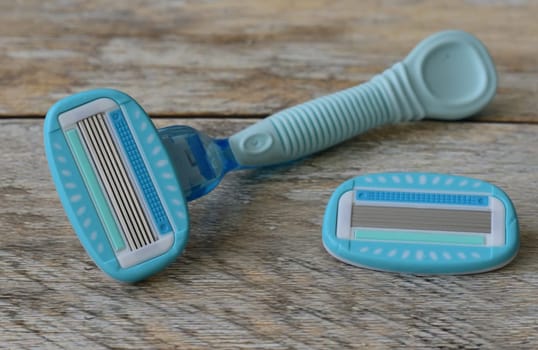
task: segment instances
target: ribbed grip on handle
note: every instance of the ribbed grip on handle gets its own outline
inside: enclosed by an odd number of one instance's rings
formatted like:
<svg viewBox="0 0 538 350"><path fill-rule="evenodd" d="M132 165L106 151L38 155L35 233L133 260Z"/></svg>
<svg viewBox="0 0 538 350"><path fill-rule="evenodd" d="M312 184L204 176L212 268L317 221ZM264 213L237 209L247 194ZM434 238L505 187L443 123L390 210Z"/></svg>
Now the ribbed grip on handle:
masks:
<svg viewBox="0 0 538 350"><path fill-rule="evenodd" d="M288 161L303 157L334 145L376 126L388 123L420 119L424 117L424 111L411 86L404 65L400 62L367 83L307 102L275 114L249 127L230 137L230 146L238 163L244 166L264 166Z"/></svg>

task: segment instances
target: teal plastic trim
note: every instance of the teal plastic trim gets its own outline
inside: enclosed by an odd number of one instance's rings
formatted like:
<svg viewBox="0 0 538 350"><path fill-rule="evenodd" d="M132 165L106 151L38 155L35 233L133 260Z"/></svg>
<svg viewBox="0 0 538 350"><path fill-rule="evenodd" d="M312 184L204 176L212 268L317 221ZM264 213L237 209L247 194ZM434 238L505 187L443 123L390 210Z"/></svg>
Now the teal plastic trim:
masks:
<svg viewBox="0 0 538 350"><path fill-rule="evenodd" d="M337 144L379 125L416 120L426 117L448 120L459 119L471 116L488 104L495 94L497 83L495 67L484 45L476 37L461 31L445 31L430 36L417 45L405 59L373 78L369 82L283 110L229 137L230 148L240 166L265 166L297 159Z"/></svg>
<svg viewBox="0 0 538 350"><path fill-rule="evenodd" d="M404 242L417 242L457 244L485 245L485 238L481 235L471 235L464 233L453 233L421 232L410 232L392 231L368 229L356 229L352 231L356 240L370 240L381 241Z"/></svg>
<svg viewBox="0 0 538 350"><path fill-rule="evenodd" d="M380 173L364 175L348 180L336 188L328 203L323 220L322 241L327 251L339 260L357 266L384 271L419 274L468 274L489 271L503 266L510 262L517 254L520 242L518 222L515 209L509 198L501 189L487 182L467 177L432 173ZM505 207L505 246L483 246L443 243L387 242L375 240L363 240L341 239L336 236L338 204L342 194L357 188L362 188L402 190L450 192L456 194L463 192L491 196L499 200Z"/></svg>

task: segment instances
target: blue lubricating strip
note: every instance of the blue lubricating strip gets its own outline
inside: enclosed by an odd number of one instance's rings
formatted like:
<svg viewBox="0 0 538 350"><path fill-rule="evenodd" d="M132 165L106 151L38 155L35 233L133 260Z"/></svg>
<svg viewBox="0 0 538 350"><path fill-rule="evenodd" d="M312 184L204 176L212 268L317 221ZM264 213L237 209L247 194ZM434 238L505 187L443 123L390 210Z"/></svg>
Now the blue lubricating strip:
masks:
<svg viewBox="0 0 538 350"><path fill-rule="evenodd" d="M146 201L158 229L161 234L170 231L171 227L160 200L137 146L133 136L129 128L121 110L116 110L109 113L110 118L129 161Z"/></svg>
<svg viewBox="0 0 538 350"><path fill-rule="evenodd" d="M191 152L194 157L199 170L202 176L203 176L207 179L215 178L214 172L208 161L206 152L201 140L198 135L194 135L187 137L187 142L189 146Z"/></svg>
<svg viewBox="0 0 538 350"><path fill-rule="evenodd" d="M391 202L424 203L434 204L453 205L487 206L488 206L489 200L488 196L482 195L453 194L441 193L410 192L398 191L386 191L364 190L357 190L355 198L356 200L365 201L384 201Z"/></svg>

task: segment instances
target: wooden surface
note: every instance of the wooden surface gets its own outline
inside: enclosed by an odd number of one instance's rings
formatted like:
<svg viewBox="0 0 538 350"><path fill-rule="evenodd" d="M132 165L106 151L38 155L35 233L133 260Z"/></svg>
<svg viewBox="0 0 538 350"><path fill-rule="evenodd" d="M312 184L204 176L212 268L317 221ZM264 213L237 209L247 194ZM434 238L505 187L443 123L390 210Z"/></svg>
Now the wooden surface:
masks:
<svg viewBox="0 0 538 350"><path fill-rule="evenodd" d="M537 1L344 1L151 1L36 1L0 2L0 293L0 349L195 348L334 349L353 348L465 348L538 349L538 207L537 203L538 167L538 42ZM42 144L42 116L53 101L75 91L102 86L121 88L135 97L155 118L156 125L188 124L215 136L227 136L274 111L363 81L403 57L422 37L444 28L461 28L474 33L487 44L499 70L499 90L494 102L471 121L446 123L428 121L380 128L287 167L238 172L228 175L214 192L190 204L191 238L183 255L165 271L143 283L128 285L114 282L99 271L84 252L63 213L48 172ZM446 172L482 178L504 188L513 200L520 218L521 250L514 262L499 271L472 276L421 277L369 271L342 264L327 254L321 244L320 227L325 205L334 187L348 178L370 172L407 170Z"/></svg>
<svg viewBox="0 0 538 350"><path fill-rule="evenodd" d="M474 33L487 45L496 63L500 78L497 98L482 116L489 120L530 120L536 116L538 83L538 20L538 1L512 0L425 1L335 1L321 0L299 1L173 1L59 1L26 0L21 2L6 1L0 2L0 115L21 115L40 116L59 98L74 92L98 86L109 86L124 90L136 97L151 114L173 116L264 116L285 107L362 82L403 58L416 43L435 31L456 28Z"/></svg>

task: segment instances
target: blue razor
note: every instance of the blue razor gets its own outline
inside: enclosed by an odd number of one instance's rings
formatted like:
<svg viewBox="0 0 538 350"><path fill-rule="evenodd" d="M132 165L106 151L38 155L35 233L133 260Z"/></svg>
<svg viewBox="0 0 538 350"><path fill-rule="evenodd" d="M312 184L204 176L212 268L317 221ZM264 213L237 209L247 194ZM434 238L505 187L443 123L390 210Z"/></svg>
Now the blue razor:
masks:
<svg viewBox="0 0 538 350"><path fill-rule="evenodd" d="M60 100L47 113L44 128L44 142L50 170L65 211L85 249L100 268L115 279L130 282L142 280L161 270L175 259L184 248L188 237L188 213L186 203L210 192L228 171L273 165L298 159L339 143L371 128L384 124L418 120L426 117L445 120L465 118L479 111L493 98L496 88L496 72L492 61L484 45L472 35L459 31L447 31L435 34L421 42L405 59L364 84L281 111L225 139L213 139L188 126L172 126L157 130L142 108L129 96L119 91L102 89L79 93Z"/></svg>

